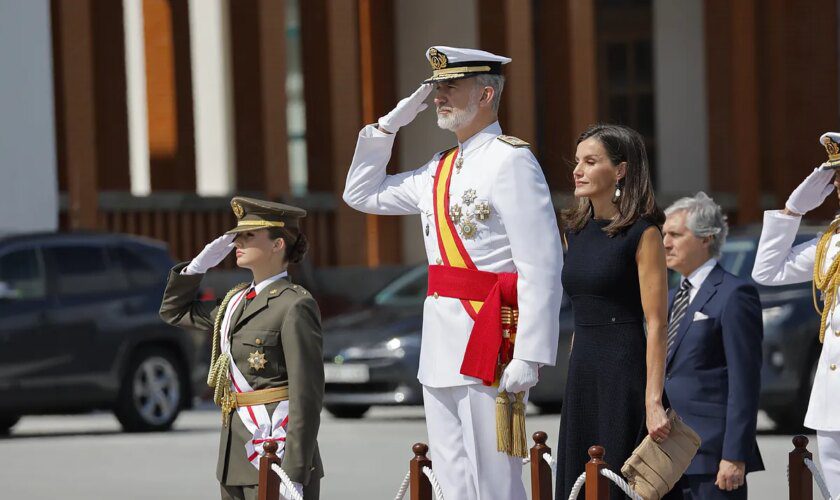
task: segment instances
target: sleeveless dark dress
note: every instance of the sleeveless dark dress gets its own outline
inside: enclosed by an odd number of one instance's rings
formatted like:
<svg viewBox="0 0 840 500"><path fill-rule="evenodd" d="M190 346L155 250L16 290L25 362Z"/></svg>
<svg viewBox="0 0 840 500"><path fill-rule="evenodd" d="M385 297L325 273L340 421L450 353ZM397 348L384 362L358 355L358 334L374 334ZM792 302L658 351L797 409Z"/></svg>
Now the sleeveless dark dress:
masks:
<svg viewBox="0 0 840 500"><path fill-rule="evenodd" d="M574 483L589 462L588 448L596 443L606 448L605 460L613 471L620 474L620 468L647 433L645 422L646 346L636 253L643 232L654 224L640 218L630 227L611 238L601 230L609 221L591 219L579 233L567 232L568 248L562 273L562 283L571 300L574 315L575 331L563 404L557 452L557 471L556 500L567 499ZM627 498L622 491L613 485L611 499Z"/></svg>

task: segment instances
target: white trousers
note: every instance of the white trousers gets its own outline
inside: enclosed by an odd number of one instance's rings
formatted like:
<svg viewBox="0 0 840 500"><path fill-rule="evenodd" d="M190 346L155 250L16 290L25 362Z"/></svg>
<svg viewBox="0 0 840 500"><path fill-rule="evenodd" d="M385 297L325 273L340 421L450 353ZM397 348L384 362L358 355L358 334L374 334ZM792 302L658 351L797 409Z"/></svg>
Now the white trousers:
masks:
<svg viewBox="0 0 840 500"><path fill-rule="evenodd" d="M497 451L495 413L495 399L499 389L480 385L461 386L441 388L423 387L426 422L433 469L447 500L527 500L522 479L522 460Z"/></svg>
<svg viewBox="0 0 840 500"><path fill-rule="evenodd" d="M840 495L840 431L817 431L817 445L821 471L829 491L834 498Z"/></svg>

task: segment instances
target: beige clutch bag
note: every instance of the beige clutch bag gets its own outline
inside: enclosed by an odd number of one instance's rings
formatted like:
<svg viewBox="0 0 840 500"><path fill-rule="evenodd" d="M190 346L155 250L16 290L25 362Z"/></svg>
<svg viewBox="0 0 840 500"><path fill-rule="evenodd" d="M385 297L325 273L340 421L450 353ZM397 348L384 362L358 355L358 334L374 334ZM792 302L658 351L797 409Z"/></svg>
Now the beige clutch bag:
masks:
<svg viewBox="0 0 840 500"><path fill-rule="evenodd" d="M621 472L635 492L647 500L658 500L670 491L687 469L699 448L701 441L697 433L681 420L674 410L668 409L668 417L671 422L671 430L667 439L660 443L656 442L648 435L634 451L621 468Z"/></svg>

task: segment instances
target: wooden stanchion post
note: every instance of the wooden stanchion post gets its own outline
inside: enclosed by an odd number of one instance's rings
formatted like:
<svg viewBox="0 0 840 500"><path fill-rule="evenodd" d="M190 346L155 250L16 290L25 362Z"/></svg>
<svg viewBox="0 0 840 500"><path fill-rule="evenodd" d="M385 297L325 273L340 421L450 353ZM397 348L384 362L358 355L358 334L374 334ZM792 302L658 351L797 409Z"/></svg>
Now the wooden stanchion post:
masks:
<svg viewBox="0 0 840 500"><path fill-rule="evenodd" d="M546 445L547 435L545 432L539 431L533 434L534 445L530 450L530 457L532 500L549 500L553 499L552 490L552 470L550 465L543 459L543 455L551 455L551 448Z"/></svg>
<svg viewBox="0 0 840 500"><path fill-rule="evenodd" d="M411 459L409 467L410 475L410 484L409 488L410 494L410 500L432 500L432 487L428 477L423 472L423 467L432 467L432 461L427 458L428 446L423 443L417 443L411 448L415 455L413 459Z"/></svg>
<svg viewBox="0 0 840 500"><path fill-rule="evenodd" d="M596 445L589 448L588 453L591 459L585 466L586 477L585 488L585 500L608 500L610 496L610 484L608 479L601 475L601 470L607 468L607 464L603 459L606 450L601 446Z"/></svg>
<svg viewBox="0 0 840 500"><path fill-rule="evenodd" d="M813 500L813 477L810 471L805 464L804 458L813 459L812 454L807 450L808 438L802 435L798 435L793 438L794 450L789 453L789 500Z"/></svg>
<svg viewBox="0 0 840 500"><path fill-rule="evenodd" d="M263 446L265 453L260 459L259 466L258 500L279 500L280 480L279 476L271 468L273 464L280 465L281 460L276 454L278 447L277 443L273 441L268 441Z"/></svg>

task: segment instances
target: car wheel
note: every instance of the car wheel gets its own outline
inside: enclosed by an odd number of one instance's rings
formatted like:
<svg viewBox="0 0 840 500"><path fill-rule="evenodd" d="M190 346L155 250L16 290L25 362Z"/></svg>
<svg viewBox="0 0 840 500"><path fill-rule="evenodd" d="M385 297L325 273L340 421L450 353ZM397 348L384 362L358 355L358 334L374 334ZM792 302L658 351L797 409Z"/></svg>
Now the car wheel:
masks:
<svg viewBox="0 0 840 500"><path fill-rule="evenodd" d="M8 435L11 429L20 419L20 417L16 415L0 415L0 435Z"/></svg>
<svg viewBox="0 0 840 500"><path fill-rule="evenodd" d="M328 412L337 418L350 419L358 419L363 417L370 408L370 405L325 405Z"/></svg>
<svg viewBox="0 0 840 500"><path fill-rule="evenodd" d="M169 351L158 348L142 349L135 354L123 380L119 400L115 409L115 414L126 432L143 432L168 430L181 411L185 391L186 378L181 366Z"/></svg>

